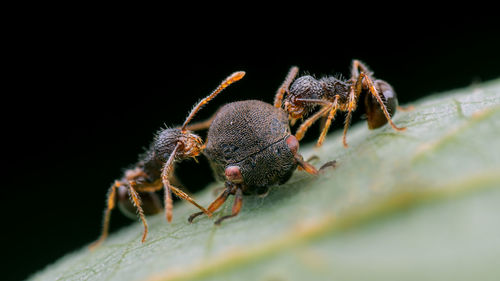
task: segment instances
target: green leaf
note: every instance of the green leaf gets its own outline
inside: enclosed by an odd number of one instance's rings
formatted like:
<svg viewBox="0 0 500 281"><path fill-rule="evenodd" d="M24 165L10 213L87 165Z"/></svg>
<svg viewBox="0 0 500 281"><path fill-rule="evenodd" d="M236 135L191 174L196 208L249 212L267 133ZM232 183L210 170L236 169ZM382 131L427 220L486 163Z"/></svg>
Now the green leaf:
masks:
<svg viewBox="0 0 500 281"><path fill-rule="evenodd" d="M300 150L305 158L316 154L321 159L313 164L318 166L327 161L337 160L338 166L315 178L298 170L287 184L272 187L267 197L248 196L244 198L243 208L238 217L225 221L219 228L213 225L214 220L204 217L189 225L187 217L198 210L183 201L174 207L174 221L169 225L161 215L148 218L150 230L147 242L141 244L142 224L136 223L111 235L101 247L92 252L85 248L70 254L33 276L30 280L386 280L497 280L500 270L500 79L484 84L431 96L414 103L415 109L408 112L397 112L394 121L399 126L407 126L407 131L397 132L387 125L371 132L363 122L348 131L349 149L342 148L341 132L331 132L321 149L305 144ZM213 190L222 185L216 182L194 197L206 207L214 198ZM230 213L232 198L216 213L215 217Z"/></svg>

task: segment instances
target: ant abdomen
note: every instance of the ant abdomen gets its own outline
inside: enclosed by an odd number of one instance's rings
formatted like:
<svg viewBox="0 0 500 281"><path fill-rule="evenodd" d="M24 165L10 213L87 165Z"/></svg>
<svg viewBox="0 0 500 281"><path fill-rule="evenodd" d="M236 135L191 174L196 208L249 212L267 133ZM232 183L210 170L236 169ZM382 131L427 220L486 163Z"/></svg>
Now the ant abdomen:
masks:
<svg viewBox="0 0 500 281"><path fill-rule="evenodd" d="M364 99L367 122L369 129L375 129L385 125L388 121L375 97L369 93L366 93ZM396 113L396 109L398 105L397 95L391 86L386 82L382 80L375 80L374 84L391 118Z"/></svg>

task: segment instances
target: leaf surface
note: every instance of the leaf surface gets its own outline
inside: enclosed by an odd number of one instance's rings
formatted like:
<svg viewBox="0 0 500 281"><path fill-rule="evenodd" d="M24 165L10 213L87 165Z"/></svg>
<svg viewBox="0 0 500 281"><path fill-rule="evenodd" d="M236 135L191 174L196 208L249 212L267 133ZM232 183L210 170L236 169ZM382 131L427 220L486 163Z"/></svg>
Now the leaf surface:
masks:
<svg viewBox="0 0 500 281"><path fill-rule="evenodd" d="M112 234L100 248L92 252L85 248L70 254L33 276L29 280L386 280L496 280L500 273L500 79L486 83L427 97L414 103L415 110L395 114L394 123L408 128L403 132L397 132L387 125L371 132L363 122L354 126L348 132L349 149L343 149L340 132L331 132L321 148L303 144L300 150L306 159L313 155L319 156L319 161L312 163L318 166L327 161L336 160L339 165L315 178L299 170L285 185L272 187L267 197L246 196L240 215L215 228L212 219L202 217L192 224L187 223L187 217L198 210L184 202L175 205L173 222L168 224L162 215L147 218L150 228L148 240L141 244L142 224L136 223ZM206 206L214 199L213 190L223 184L216 183L207 187L204 192L195 195L198 202ZM215 214L215 218L230 213L232 198Z"/></svg>

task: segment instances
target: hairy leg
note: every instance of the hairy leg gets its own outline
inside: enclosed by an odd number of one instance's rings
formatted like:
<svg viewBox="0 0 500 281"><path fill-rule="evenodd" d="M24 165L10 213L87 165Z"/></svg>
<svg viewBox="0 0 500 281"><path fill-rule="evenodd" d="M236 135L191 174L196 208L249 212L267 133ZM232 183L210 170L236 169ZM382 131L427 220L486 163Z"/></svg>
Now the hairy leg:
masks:
<svg viewBox="0 0 500 281"><path fill-rule="evenodd" d="M134 190L134 186L137 184L133 181L129 181L129 185L130 199L131 201L137 209L138 214L143 224L144 228L144 230L142 240L143 244L145 242L148 232L148 227L144 212L141 206L141 201L139 195L135 189Z"/></svg>
<svg viewBox="0 0 500 281"><path fill-rule="evenodd" d="M210 204L208 208L208 212L212 213L216 211L227 199L230 194L235 191L234 190L235 186L231 183L226 182L226 186L223 192L221 192L215 200ZM193 220L198 216L203 214L205 212L198 212L193 214L187 219L191 224Z"/></svg>
<svg viewBox="0 0 500 281"><path fill-rule="evenodd" d="M194 205L200 209L209 216L212 214L200 205L195 202L190 196L170 184L169 177L173 170L173 165L175 158L175 156L181 145L180 141L175 147L169 157L163 168L161 176L164 188L165 188L165 215L168 222L172 222L173 212L173 202L171 194L172 191L179 197L189 202Z"/></svg>
<svg viewBox="0 0 500 281"><path fill-rule="evenodd" d="M331 122L334 118L336 114L338 107L338 101L339 97L338 94L335 98L329 111L329 113L326 121L316 146L321 146L325 138L331 124Z"/></svg>
<svg viewBox="0 0 500 281"><path fill-rule="evenodd" d="M109 232L110 217L111 211L115 208L116 204L116 189L122 184L118 181L114 181L116 182L109 188L107 195L107 206L104 213L103 220L103 226L101 234L97 241L94 242L88 247L92 250L99 246L107 237Z"/></svg>
<svg viewBox="0 0 500 281"><path fill-rule="evenodd" d="M375 97L381 108L391 127L397 131L403 131L407 129L404 127L397 127L393 122L384 103L375 87L371 78L361 73L359 78L363 79L363 77L366 83L371 94Z"/></svg>
<svg viewBox="0 0 500 281"><path fill-rule="evenodd" d="M215 225L220 225L222 221L226 220L226 219L234 217L238 215L241 209L242 205L243 196L241 188L236 188L235 193L234 201L231 215L227 215L220 218L215 222Z"/></svg>

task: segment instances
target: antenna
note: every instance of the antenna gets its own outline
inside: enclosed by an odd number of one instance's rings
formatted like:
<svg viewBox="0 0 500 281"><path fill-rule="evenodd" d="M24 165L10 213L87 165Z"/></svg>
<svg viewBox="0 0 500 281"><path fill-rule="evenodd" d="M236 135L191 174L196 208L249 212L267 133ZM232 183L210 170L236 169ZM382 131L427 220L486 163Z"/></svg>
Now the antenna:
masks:
<svg viewBox="0 0 500 281"><path fill-rule="evenodd" d="M192 119L197 112L206 104L216 96L223 90L230 85L235 82L241 79L245 75L245 71L237 71L239 72L235 72L226 78L212 93L203 99L194 107L185 121L181 129L184 133L188 124Z"/></svg>

